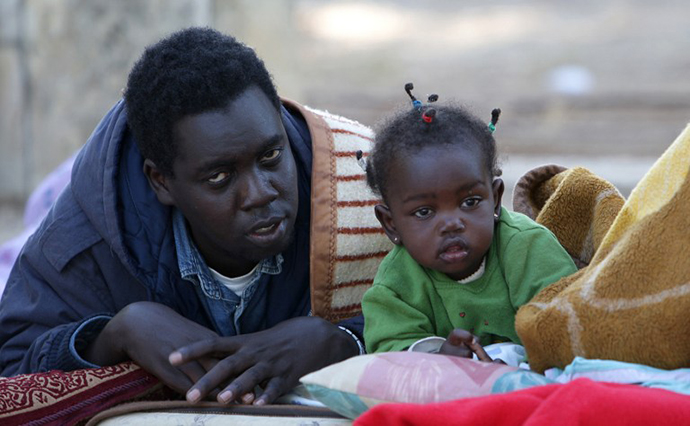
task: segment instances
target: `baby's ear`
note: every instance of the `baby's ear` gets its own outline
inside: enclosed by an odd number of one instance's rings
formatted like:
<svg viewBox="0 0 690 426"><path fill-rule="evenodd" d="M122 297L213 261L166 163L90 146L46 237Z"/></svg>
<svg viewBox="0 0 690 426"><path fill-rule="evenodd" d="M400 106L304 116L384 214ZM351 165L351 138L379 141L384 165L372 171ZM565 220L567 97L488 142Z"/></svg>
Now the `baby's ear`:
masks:
<svg viewBox="0 0 690 426"><path fill-rule="evenodd" d="M492 185L492 189L494 200L494 214L500 216L502 196L504 192L504 181L500 178L494 178Z"/></svg>
<svg viewBox="0 0 690 426"><path fill-rule="evenodd" d="M401 243L400 236L396 229L390 210L386 205L382 204L375 205L375 213L376 217L380 223L389 239L395 244L397 245Z"/></svg>

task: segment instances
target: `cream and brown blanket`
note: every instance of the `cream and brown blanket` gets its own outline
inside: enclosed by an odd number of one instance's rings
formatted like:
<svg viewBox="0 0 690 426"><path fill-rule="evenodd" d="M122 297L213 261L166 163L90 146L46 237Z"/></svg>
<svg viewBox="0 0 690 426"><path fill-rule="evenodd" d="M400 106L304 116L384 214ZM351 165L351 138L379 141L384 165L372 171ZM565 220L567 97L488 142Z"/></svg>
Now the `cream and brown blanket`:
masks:
<svg viewBox="0 0 690 426"><path fill-rule="evenodd" d="M573 256L588 264L574 274L547 287L519 310L516 317L516 329L527 351L531 368L539 373L550 367L564 367L577 356L593 359L611 359L670 369L690 366L690 195L690 125L657 161L633 190L629 198L611 221L618 195L603 186L592 191L592 198L599 201L577 206L573 199L560 193L568 179L587 172L580 169L553 171L551 178L531 181L540 182L533 191L527 183L515 191L524 212L533 207L532 216L552 229ZM591 176L584 181L598 180Z"/></svg>
<svg viewBox="0 0 690 426"><path fill-rule="evenodd" d="M284 106L298 110L306 120L312 138L313 160L312 181L310 270L312 313L334 322L360 314L362 295L371 286L379 264L393 245L385 235L374 214L374 206L380 200L367 186L364 170L357 163L356 152L360 150L367 156L373 145L373 133L371 129L357 122L323 111L312 109L291 101L283 99Z"/></svg>

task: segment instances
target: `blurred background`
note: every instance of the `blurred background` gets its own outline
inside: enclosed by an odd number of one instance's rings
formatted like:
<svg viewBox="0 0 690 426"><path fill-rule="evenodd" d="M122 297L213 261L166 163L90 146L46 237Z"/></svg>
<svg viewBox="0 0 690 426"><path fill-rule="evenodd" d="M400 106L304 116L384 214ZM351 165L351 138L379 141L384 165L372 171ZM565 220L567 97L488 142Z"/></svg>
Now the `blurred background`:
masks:
<svg viewBox="0 0 690 426"><path fill-rule="evenodd" d="M690 120L690 3L686 0L488 0L479 2L448 0L345 1L337 0L0 0L0 243L20 233L24 226L22 214L28 195L53 170L81 147L100 119L119 98L129 70L146 46L175 30L194 25L210 26L235 36L257 50L271 72L282 96L372 125L388 111L408 101L402 85L414 81L417 98L438 92L441 99L455 98L488 120L493 106L503 110L497 134L507 191L504 203L509 205L514 181L532 167L542 164L582 165L613 182L625 196Z"/></svg>

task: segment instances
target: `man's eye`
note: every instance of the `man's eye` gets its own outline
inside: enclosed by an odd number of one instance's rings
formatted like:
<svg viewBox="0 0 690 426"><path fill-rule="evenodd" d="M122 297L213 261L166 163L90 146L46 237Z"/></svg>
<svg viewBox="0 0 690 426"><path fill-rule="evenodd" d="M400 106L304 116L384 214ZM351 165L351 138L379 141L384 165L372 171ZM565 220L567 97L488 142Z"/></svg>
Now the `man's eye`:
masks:
<svg viewBox="0 0 690 426"><path fill-rule="evenodd" d="M432 213L432 210L428 208L422 208L417 210L413 213L417 218L421 218L421 219L429 217Z"/></svg>
<svg viewBox="0 0 690 426"><path fill-rule="evenodd" d="M482 198L476 197L472 198L469 198L462 201L462 207L464 207L469 208L474 207L480 203Z"/></svg>
<svg viewBox="0 0 690 426"><path fill-rule="evenodd" d="M280 149L276 148L269 151L262 157L262 161L270 161L275 160L281 156L282 152L282 148Z"/></svg>
<svg viewBox="0 0 690 426"><path fill-rule="evenodd" d="M219 183L223 181L229 177L229 173L225 172L218 172L209 178L208 181L210 183L215 184Z"/></svg>

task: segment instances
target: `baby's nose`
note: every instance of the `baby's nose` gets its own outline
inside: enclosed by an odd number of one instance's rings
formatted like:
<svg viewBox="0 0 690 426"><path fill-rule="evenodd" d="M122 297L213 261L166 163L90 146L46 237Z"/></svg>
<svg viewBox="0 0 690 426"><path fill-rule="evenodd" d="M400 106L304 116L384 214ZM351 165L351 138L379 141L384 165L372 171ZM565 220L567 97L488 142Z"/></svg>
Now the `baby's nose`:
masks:
<svg viewBox="0 0 690 426"><path fill-rule="evenodd" d="M454 215L446 218L443 223L441 230L443 233L452 232L461 232L465 230L465 226L463 221L458 215Z"/></svg>

